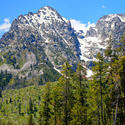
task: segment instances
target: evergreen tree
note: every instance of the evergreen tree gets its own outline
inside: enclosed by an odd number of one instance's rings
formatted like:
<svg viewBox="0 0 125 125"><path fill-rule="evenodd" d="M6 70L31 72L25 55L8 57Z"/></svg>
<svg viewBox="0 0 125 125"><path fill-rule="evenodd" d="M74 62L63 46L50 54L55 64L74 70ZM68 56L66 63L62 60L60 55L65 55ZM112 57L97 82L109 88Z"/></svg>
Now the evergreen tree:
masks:
<svg viewBox="0 0 125 125"><path fill-rule="evenodd" d="M0 88L0 99L2 96L2 90Z"/></svg>
<svg viewBox="0 0 125 125"><path fill-rule="evenodd" d="M69 62L65 62L63 66L63 71L61 72L62 74L61 78L59 80L60 84L62 84L63 96L63 101L64 115L64 125L69 125L69 124L71 120L71 109L73 104L72 103L72 86L70 81L71 81L72 76L72 72L73 72L71 67L72 66L67 63Z"/></svg>
<svg viewBox="0 0 125 125"><path fill-rule="evenodd" d="M19 110L19 114L21 114L21 104L20 102L18 106Z"/></svg>
<svg viewBox="0 0 125 125"><path fill-rule="evenodd" d="M63 100L62 91L62 87L60 83L58 82L57 81L53 87L52 94L52 98L53 112L54 125L58 125L62 123L63 121L62 117L63 111L62 113L63 109L63 102L62 104Z"/></svg>
<svg viewBox="0 0 125 125"><path fill-rule="evenodd" d="M29 100L29 113L32 114L34 112L33 107L33 102L31 98Z"/></svg>
<svg viewBox="0 0 125 125"><path fill-rule="evenodd" d="M28 121L28 125L34 125L33 120L33 115L31 114L30 113Z"/></svg>
<svg viewBox="0 0 125 125"><path fill-rule="evenodd" d="M119 101L121 111L120 114L120 119L122 120L120 120L124 125L125 121L125 32L121 39L119 43L118 51L119 53L119 60L118 58L119 70L118 71L120 83L119 88L120 88L119 92L120 90L120 103Z"/></svg>
<svg viewBox="0 0 125 125"><path fill-rule="evenodd" d="M106 81L105 76L105 63L103 55L100 53L98 53L97 55L97 59L96 57L97 61L95 63L94 61L95 67L93 68L94 76L93 74L93 79L92 84L93 82L92 86L94 89L94 94L95 92L94 96L96 97L94 97L96 102L96 107L97 105L96 110L97 114L98 118L97 117L98 124L100 124L104 125L104 101L105 85L106 82L105 79Z"/></svg>
<svg viewBox="0 0 125 125"><path fill-rule="evenodd" d="M118 78L117 71L119 66L118 65L118 57L117 52L115 47L114 49L114 42L111 37L110 37L108 41L107 40L107 44L108 42L107 47L105 51L105 57L107 66L106 69L106 81L108 86L106 87L108 87L106 101L106 111L108 116L107 120L110 120L110 123L111 121L111 116L113 115L113 119L114 123L116 120L116 116L118 116L114 114L115 108L117 105L116 101L117 102L118 95L119 96L117 92L118 91L117 87L118 83ZM112 112L113 109L113 113Z"/></svg>
<svg viewBox="0 0 125 125"><path fill-rule="evenodd" d="M51 83L47 83L45 87L43 99L43 103L42 114L41 116L43 116L43 121L44 125L49 125L50 124L51 114Z"/></svg>
<svg viewBox="0 0 125 125"><path fill-rule="evenodd" d="M72 124L77 124L84 125L82 124L86 125L87 123L87 87L86 80L87 82L86 73L86 69L80 64L78 64L76 72L74 74L75 83L74 81L74 87L73 92L74 90L74 97L75 103L72 109Z"/></svg>

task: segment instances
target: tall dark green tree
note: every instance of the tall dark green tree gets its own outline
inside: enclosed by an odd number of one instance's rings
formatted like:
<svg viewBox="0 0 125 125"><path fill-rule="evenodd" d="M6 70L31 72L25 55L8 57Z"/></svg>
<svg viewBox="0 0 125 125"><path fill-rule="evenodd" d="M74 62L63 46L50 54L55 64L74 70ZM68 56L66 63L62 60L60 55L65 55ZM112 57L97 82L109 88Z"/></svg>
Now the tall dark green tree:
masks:
<svg viewBox="0 0 125 125"><path fill-rule="evenodd" d="M51 106L51 83L47 83L45 86L43 99L43 103L42 114L41 116L44 117L42 119L44 120L42 121L44 125L50 125L51 121L51 115L52 111Z"/></svg>
<svg viewBox="0 0 125 125"><path fill-rule="evenodd" d="M52 94L52 100L53 110L53 114L54 118L53 116L54 121L54 125L60 125L63 121L62 115L63 113L63 102L62 104L63 100L62 91L62 87L60 83L58 82L57 81L53 87Z"/></svg>
<svg viewBox="0 0 125 125"><path fill-rule="evenodd" d="M111 35L109 39L107 42L107 47L105 51L105 59L107 67L106 68L106 81L108 85L107 87L108 87L107 95L106 106L106 110L108 114L107 113L108 117L107 120L112 118L110 117L113 115L113 119L114 125L117 118L117 113L118 101L119 93L118 95L119 88L117 87L118 85L118 80L119 82L117 75L118 77L117 72L119 67L118 64L118 59L117 50L114 46L114 42L111 37ZM112 112L113 109L113 113ZM111 123L111 120L110 121Z"/></svg>
<svg viewBox="0 0 125 125"><path fill-rule="evenodd" d="M73 88L74 98L75 102L73 107L72 110L72 124L76 124L85 125L87 124L87 82L86 73L86 69L79 63L77 67L76 73L75 71L73 78L74 76L73 80L74 78L74 86L73 84L74 90Z"/></svg>
<svg viewBox="0 0 125 125"><path fill-rule="evenodd" d="M29 112L31 115L34 111L33 106L33 102L31 97L29 100Z"/></svg>
<svg viewBox="0 0 125 125"><path fill-rule="evenodd" d="M33 119L33 115L31 114L30 113L28 121L28 125L34 125Z"/></svg>
<svg viewBox="0 0 125 125"><path fill-rule="evenodd" d="M2 96L2 90L0 88L0 99Z"/></svg>
<svg viewBox="0 0 125 125"><path fill-rule="evenodd" d="M121 116L121 119L123 119L122 123L124 124L125 122L125 32L121 38L121 40L120 40L118 49L119 55L119 62L118 60L119 66L119 70L118 70L120 82L120 94L121 92L120 99L120 103L119 103L121 107L121 108L122 109L122 106L123 108L123 113L122 110L121 110L121 114L120 112Z"/></svg>
<svg viewBox="0 0 125 125"><path fill-rule="evenodd" d="M106 80L105 75L105 65L104 56L100 53L98 53L97 56L96 60L97 59L96 63L95 61L94 64L95 62L95 67L93 69L94 74L93 77L93 84L94 82L93 87L95 89L94 92L95 93L94 96L96 97L94 97L96 101L97 107L98 124L104 125L104 100L105 84L106 83L105 80Z"/></svg>
<svg viewBox="0 0 125 125"><path fill-rule="evenodd" d="M62 84L62 88L63 92L62 90L63 96L62 94L63 98L63 102L64 114L64 125L69 125L71 120L71 109L73 104L72 101L72 87L71 83L72 73L73 72L72 69L71 64L70 66L68 62L65 62L63 66L63 71L61 72L62 74L61 78L59 80L60 84Z"/></svg>

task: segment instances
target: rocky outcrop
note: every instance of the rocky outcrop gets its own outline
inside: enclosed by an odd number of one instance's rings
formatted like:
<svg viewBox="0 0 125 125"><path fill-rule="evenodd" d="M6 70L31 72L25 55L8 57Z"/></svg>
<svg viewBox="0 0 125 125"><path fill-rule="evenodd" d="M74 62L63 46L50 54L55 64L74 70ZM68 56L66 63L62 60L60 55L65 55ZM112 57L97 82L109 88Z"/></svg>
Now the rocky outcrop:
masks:
<svg viewBox="0 0 125 125"><path fill-rule="evenodd" d="M82 55L81 56L81 60L83 60L89 64L87 65L91 65L91 62L95 60L97 53L101 51L102 53L105 48L106 48L107 42L106 42L109 38L111 35L114 40L114 45L116 45L115 42L120 40L121 38L121 37L125 31L125 15L121 14L110 14L112 15L107 15L102 17L97 21L96 25L89 28L84 36L83 35L84 30L82 31L80 31L76 30L77 37L80 43L80 47Z"/></svg>
<svg viewBox="0 0 125 125"><path fill-rule="evenodd" d="M0 40L0 45L1 57L3 57L3 60L1 60L1 67L5 66L5 65L12 68L8 68L10 73L12 71L21 76L28 76L29 72L31 75L35 70L38 75L39 75L41 71L43 75L46 71L46 68L50 70L55 70L55 72L60 70L61 65L63 64L65 60L68 60L70 64L75 66L79 61L80 59L80 54L79 43L75 33L71 26L70 21L67 20L59 14L56 10L52 8L47 6L42 8L36 13L31 13L31 12L26 15L22 15L18 17L18 18L14 20L9 31L10 32L5 33L1 39ZM2 68L3 70L7 68Z"/></svg>

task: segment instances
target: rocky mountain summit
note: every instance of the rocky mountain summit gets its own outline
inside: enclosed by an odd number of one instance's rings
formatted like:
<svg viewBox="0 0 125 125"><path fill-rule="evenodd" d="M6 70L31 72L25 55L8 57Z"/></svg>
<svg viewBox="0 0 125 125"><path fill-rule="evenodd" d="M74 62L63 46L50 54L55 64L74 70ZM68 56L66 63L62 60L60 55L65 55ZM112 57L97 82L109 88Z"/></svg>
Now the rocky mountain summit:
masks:
<svg viewBox="0 0 125 125"><path fill-rule="evenodd" d="M116 40L119 40L121 36L125 30L125 15L121 14L116 14L108 15L104 16L98 20L96 24L89 27L86 31L82 30L75 29L71 22L63 17L54 9L51 7L47 6L38 10L38 12L36 13L29 12L27 15L21 15L16 19L13 22L9 31L3 35L0 41L0 71L8 72L14 74L12 75L17 76L20 78L25 78L26 80L35 79L42 79L42 84L48 81L52 81L57 80L59 75L60 75L61 67L65 60L69 61L70 64L74 66L74 70L77 64L80 60L84 60L88 65L88 67L91 66L91 62L95 60L97 53L105 49L107 44L106 40L107 41L110 35ZM91 74L90 70L87 71Z"/></svg>
<svg viewBox="0 0 125 125"><path fill-rule="evenodd" d="M47 6L42 8L36 13L31 13L31 12L26 15L21 15L16 19L13 22L9 31L9 32L5 33L1 39L0 40L0 70L10 72L21 77L32 78L36 76L41 76L46 77L43 81L47 81L50 79L55 80L53 79L57 78L57 74L59 74L61 66L64 62L65 60L69 61L70 64L76 66L80 59L79 57L80 55L79 43L74 31L71 26L70 21L67 20L61 16L59 14L56 10L52 8ZM54 77L52 78L49 77Z"/></svg>
<svg viewBox="0 0 125 125"><path fill-rule="evenodd" d="M84 34L84 30L82 31L75 30L75 27L74 29L77 35L77 37L80 43L80 47L82 55L81 56L81 60L85 60L89 64L94 60L98 52L102 51L106 48L107 42L106 42L109 38L110 36L115 40L114 43L115 46L115 41L119 41L121 38L121 37L125 31L125 15L123 14L110 14L112 15L107 15L100 18L95 25L91 26Z"/></svg>

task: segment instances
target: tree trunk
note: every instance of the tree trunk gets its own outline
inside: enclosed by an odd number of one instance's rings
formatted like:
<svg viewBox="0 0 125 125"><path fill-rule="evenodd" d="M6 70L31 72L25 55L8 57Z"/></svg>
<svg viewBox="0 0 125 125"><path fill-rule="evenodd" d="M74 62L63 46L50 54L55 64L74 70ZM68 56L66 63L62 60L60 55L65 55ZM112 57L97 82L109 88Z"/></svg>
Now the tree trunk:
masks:
<svg viewBox="0 0 125 125"><path fill-rule="evenodd" d="M117 124L116 123L117 115L118 108L118 104L119 94L117 97L116 107L115 116L113 121L113 125Z"/></svg>
<svg viewBox="0 0 125 125"><path fill-rule="evenodd" d="M101 102L101 117L102 125L104 125L103 116L103 103L102 90L102 86L100 90Z"/></svg>
<svg viewBox="0 0 125 125"><path fill-rule="evenodd" d="M100 110L98 98L98 93L97 95L97 99L98 111L98 125L100 125L100 114L99 110Z"/></svg>
<svg viewBox="0 0 125 125"><path fill-rule="evenodd" d="M125 125L125 87L124 89L124 107L123 120L123 125ZM124 82L124 84L125 84L125 83Z"/></svg>
<svg viewBox="0 0 125 125"><path fill-rule="evenodd" d="M87 109L85 109L85 121L84 125L87 125Z"/></svg>

